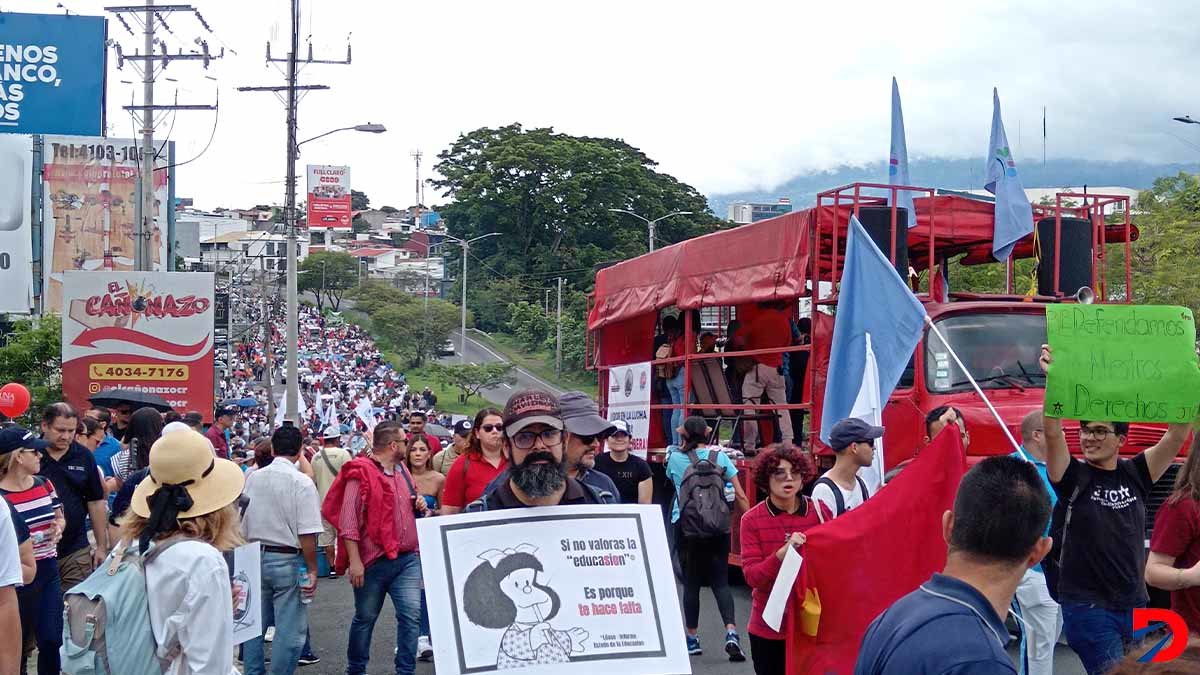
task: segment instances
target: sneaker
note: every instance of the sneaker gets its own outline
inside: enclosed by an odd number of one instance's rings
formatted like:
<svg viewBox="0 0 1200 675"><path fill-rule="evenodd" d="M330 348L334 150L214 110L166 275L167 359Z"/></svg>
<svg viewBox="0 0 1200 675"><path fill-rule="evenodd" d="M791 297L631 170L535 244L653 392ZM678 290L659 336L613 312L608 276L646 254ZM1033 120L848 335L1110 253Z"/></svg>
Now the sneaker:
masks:
<svg viewBox="0 0 1200 675"><path fill-rule="evenodd" d="M275 626L271 626L266 629L264 636L264 642L268 643L272 642L275 635Z"/></svg>
<svg viewBox="0 0 1200 675"><path fill-rule="evenodd" d="M729 631L726 635L725 650L728 655L731 662L742 662L746 660L745 655L740 645L740 639L736 631Z"/></svg>
<svg viewBox="0 0 1200 675"><path fill-rule="evenodd" d="M320 658L313 654L308 655L302 655L299 657L297 662L299 666L304 666L316 664L320 662Z"/></svg>
<svg viewBox="0 0 1200 675"><path fill-rule="evenodd" d="M703 653L698 637L693 635L686 635L687 649L689 655L699 655Z"/></svg>
<svg viewBox="0 0 1200 675"><path fill-rule="evenodd" d="M430 639L428 636L419 636L417 643L417 659L420 661L430 661L433 656L433 651Z"/></svg>

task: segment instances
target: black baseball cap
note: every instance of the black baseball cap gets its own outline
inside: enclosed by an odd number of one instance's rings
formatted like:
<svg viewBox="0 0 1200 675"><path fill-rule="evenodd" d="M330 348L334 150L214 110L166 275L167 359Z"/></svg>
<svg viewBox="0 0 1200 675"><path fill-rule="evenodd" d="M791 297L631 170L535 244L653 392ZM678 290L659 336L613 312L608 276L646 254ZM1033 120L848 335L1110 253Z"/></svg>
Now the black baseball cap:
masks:
<svg viewBox="0 0 1200 675"><path fill-rule="evenodd" d="M870 425L858 418L847 418L841 420L834 425L830 433L830 447L836 451L843 450L853 443L860 442L868 442L881 437L884 433L884 427Z"/></svg>
<svg viewBox="0 0 1200 675"><path fill-rule="evenodd" d="M224 416L235 416L241 411L240 407L236 405L218 405L215 411L215 417L218 418Z"/></svg>
<svg viewBox="0 0 1200 675"><path fill-rule="evenodd" d="M10 426L0 431L0 455L4 455L19 449L33 449L40 450L50 447L49 443L39 438L32 432L20 426Z"/></svg>
<svg viewBox="0 0 1200 675"><path fill-rule="evenodd" d="M469 437L473 424L468 420L461 420L453 425L453 434L465 438Z"/></svg>

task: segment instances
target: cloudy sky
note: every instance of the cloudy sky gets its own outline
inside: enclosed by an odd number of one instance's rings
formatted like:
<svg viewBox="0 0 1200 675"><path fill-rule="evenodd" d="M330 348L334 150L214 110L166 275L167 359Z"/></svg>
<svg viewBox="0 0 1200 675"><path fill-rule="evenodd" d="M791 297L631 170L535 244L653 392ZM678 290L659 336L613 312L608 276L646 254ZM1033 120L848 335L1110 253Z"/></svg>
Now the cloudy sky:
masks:
<svg viewBox="0 0 1200 675"><path fill-rule="evenodd" d="M310 34L317 58L341 58L349 35L354 57L352 66L307 66L300 80L333 87L305 97L299 111L300 138L367 121L385 124L389 132L378 136L346 132L306 145L299 163L351 164L354 186L368 193L373 205L413 203L413 149L424 151L426 169L460 132L519 121L528 127L548 125L566 133L621 137L660 162L662 169L708 193L771 187L797 173L887 158L890 78L899 77L911 156L982 156L987 146L992 86L999 87L1008 134L1018 159L1041 157L1041 108L1048 108L1049 156L1193 162L1200 154L1200 127L1170 122L1172 115L1200 115L1200 1L1168 0L1145 3L1102 1L807 2L611 0L605 2L309 0L302 3L302 44ZM164 121L159 133L171 132L180 161L200 154L216 128L210 148L178 172L177 193L206 208L282 201L284 109L271 94L238 93L236 86L281 84L281 71L264 63L266 42L272 40L274 57L286 54L288 0L193 0L216 33L210 37L186 14L167 18L175 34L163 36L173 51L198 36L237 52L205 72L197 63L173 63L156 95L186 103L210 103L219 90L220 113L189 112ZM128 138L134 129L122 106L141 93L133 68L117 71L110 63L109 135ZM54 12L58 0L0 0L0 10ZM117 0L64 0L62 4L80 14L97 14ZM142 41L113 21L109 33L130 52Z"/></svg>

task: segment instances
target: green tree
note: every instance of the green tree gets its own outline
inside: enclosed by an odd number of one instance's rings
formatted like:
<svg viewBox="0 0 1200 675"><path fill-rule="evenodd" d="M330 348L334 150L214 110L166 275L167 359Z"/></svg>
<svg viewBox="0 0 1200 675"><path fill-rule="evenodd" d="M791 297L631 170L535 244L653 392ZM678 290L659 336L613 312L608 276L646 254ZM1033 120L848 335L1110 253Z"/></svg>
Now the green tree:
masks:
<svg viewBox="0 0 1200 675"><path fill-rule="evenodd" d="M369 315L374 314L387 307L415 302L413 298L396 288L378 280L367 280L360 286L350 291L346 296L354 301L356 309Z"/></svg>
<svg viewBox="0 0 1200 675"><path fill-rule="evenodd" d="M1158 178L1150 189L1139 194L1137 205L1137 225L1140 231L1140 239L1132 245L1133 297L1138 303L1184 305L1200 313L1200 297L1197 293L1196 271L1200 266L1200 179L1195 175L1181 172L1177 175ZM1112 268L1123 263L1123 246L1114 246L1108 248L1117 255L1111 256L1108 271L1110 296L1123 297L1123 265L1117 269Z"/></svg>
<svg viewBox="0 0 1200 675"><path fill-rule="evenodd" d="M362 234L370 231L370 225L361 215L353 218L351 230L353 234Z"/></svg>
<svg viewBox="0 0 1200 675"><path fill-rule="evenodd" d="M61 322L58 316L48 314L37 320L22 320L13 322L3 344L0 348L0 383L17 382L27 387L31 394L31 405L29 411L18 419L28 426L35 425L40 410L48 404L62 400L61 337Z"/></svg>
<svg viewBox="0 0 1200 675"><path fill-rule="evenodd" d="M471 364L430 364L429 370L433 378L446 387L457 387L460 391L460 403L467 403L472 396L478 395L482 390L506 384L512 386L517 381L513 373L515 366L508 362L492 362L477 365Z"/></svg>
<svg viewBox="0 0 1200 675"><path fill-rule="evenodd" d="M336 251L321 251L311 254L300 264L297 285L299 292L312 292L317 298L318 310L323 312L325 303L329 304L334 311L338 311L344 293L358 285L357 259L347 253Z"/></svg>
<svg viewBox="0 0 1200 675"><path fill-rule="evenodd" d="M528 288L518 280L501 278L470 280L468 289L469 306L473 311L477 328L486 332L507 331L510 316L508 307L512 303L538 299L530 297ZM448 296L456 299L461 298L461 287L456 284L457 290L452 289Z"/></svg>
<svg viewBox="0 0 1200 675"><path fill-rule="evenodd" d="M438 349L449 339L451 332L458 328L460 320L459 308L449 303L438 299L429 299L427 308L424 302L411 300L408 302L383 306L369 316L376 336L395 352L407 360L410 366L419 367L429 358L436 356Z"/></svg>
<svg viewBox="0 0 1200 675"><path fill-rule="evenodd" d="M554 329L554 320L547 316L542 306L537 305L524 301L507 305L510 316L507 326L509 332L513 335L527 348L532 350L540 348Z"/></svg>
<svg viewBox="0 0 1200 675"><path fill-rule="evenodd" d="M369 207L369 198L365 193L352 189L351 194L351 210L358 211L367 210Z"/></svg>

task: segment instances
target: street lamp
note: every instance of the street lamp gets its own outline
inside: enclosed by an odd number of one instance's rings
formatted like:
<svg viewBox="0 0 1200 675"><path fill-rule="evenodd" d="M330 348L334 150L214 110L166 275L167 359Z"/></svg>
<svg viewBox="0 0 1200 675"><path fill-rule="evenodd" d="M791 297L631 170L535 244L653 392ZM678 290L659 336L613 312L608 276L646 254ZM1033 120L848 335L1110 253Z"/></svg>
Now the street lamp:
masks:
<svg viewBox="0 0 1200 675"><path fill-rule="evenodd" d="M492 236L498 236L500 232L492 232L467 240L463 240L448 234L444 237L459 244L462 248L463 265L461 281L462 285L461 323L460 332L460 362L465 363L466 325L467 290L467 261L469 254L469 247L473 243Z"/></svg>
<svg viewBox="0 0 1200 675"><path fill-rule="evenodd" d="M677 211L669 213L653 220L648 219L630 210L615 208L609 208L608 211L630 215L641 220L647 224L649 232L649 252L655 251L655 225L661 221L674 216L683 215L692 215L693 212L687 211Z"/></svg>
<svg viewBox="0 0 1200 675"><path fill-rule="evenodd" d="M337 132L349 130L377 133L386 131L385 126L371 123L336 129L300 142L295 142L294 89L289 102L289 153L287 169L285 213L287 228L287 268L286 273L287 338L286 351L287 386L285 397L285 419L299 425L299 410L298 321L298 302L297 279L298 251L295 192L296 188L295 163L299 156L300 145ZM289 65L294 68L294 58Z"/></svg>

